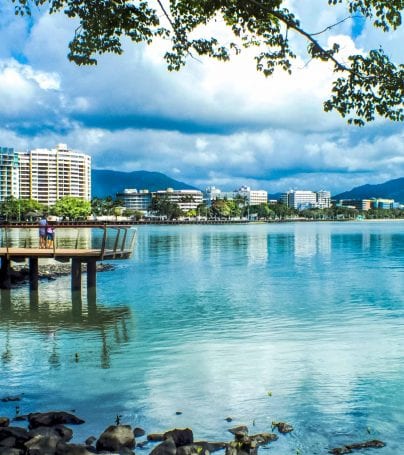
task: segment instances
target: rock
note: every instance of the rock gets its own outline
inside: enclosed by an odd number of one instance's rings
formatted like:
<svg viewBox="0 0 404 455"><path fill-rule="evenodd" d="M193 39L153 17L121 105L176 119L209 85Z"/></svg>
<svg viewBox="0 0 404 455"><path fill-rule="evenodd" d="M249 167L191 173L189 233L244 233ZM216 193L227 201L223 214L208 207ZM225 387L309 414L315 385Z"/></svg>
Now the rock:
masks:
<svg viewBox="0 0 404 455"><path fill-rule="evenodd" d="M27 430L17 427L4 427L0 429L0 446L7 447L11 447L25 449L24 445L30 438Z"/></svg>
<svg viewBox="0 0 404 455"><path fill-rule="evenodd" d="M330 454L331 453L335 455L340 455L350 453L354 450L358 450L366 448L381 448L385 446L385 443L379 440L369 440L371 441L367 441L359 443L354 443L330 450Z"/></svg>
<svg viewBox="0 0 404 455"><path fill-rule="evenodd" d="M129 425L112 425L105 430L101 435L96 443L96 447L97 451L102 451L102 450L115 452L119 451L124 448L133 449L135 446L135 440L132 429Z"/></svg>
<svg viewBox="0 0 404 455"><path fill-rule="evenodd" d="M62 441L66 442L70 440L73 435L73 431L69 428L62 425L55 425L57 426L49 427L42 426L36 428L29 431L29 436L32 437L39 435L46 437L55 437Z"/></svg>
<svg viewBox="0 0 404 455"><path fill-rule="evenodd" d="M94 448L94 450L88 450L91 448L80 445L74 444L68 444L61 442L57 445L55 455L94 455L92 454L96 453Z"/></svg>
<svg viewBox="0 0 404 455"><path fill-rule="evenodd" d="M6 396L8 397L4 397L0 400L3 402L14 402L19 401L21 400L21 396Z"/></svg>
<svg viewBox="0 0 404 455"><path fill-rule="evenodd" d="M28 420L28 416L26 415L20 415L16 416L11 420L16 421L24 421Z"/></svg>
<svg viewBox="0 0 404 455"><path fill-rule="evenodd" d="M62 411L50 411L52 412L40 413L30 413L28 416L29 424L29 428L32 429L42 426L53 426L61 424L81 424L85 421L72 414Z"/></svg>
<svg viewBox="0 0 404 455"><path fill-rule="evenodd" d="M143 448L147 446L149 442L150 441L145 440L147 441L138 442L140 443L137 442L136 444L136 448Z"/></svg>
<svg viewBox="0 0 404 455"><path fill-rule="evenodd" d="M161 443L153 449L150 453L150 455L176 455L177 449L176 445L173 439L172 438L168 438Z"/></svg>
<svg viewBox="0 0 404 455"><path fill-rule="evenodd" d="M0 417L0 427L8 427L10 422L9 418L5 417Z"/></svg>
<svg viewBox="0 0 404 455"><path fill-rule="evenodd" d="M234 419L232 417L228 417L224 419L226 420L224 421L230 422Z"/></svg>
<svg viewBox="0 0 404 455"><path fill-rule="evenodd" d="M278 429L279 432L283 434L288 433L293 431L293 427L290 425L284 422L272 422L272 426Z"/></svg>
<svg viewBox="0 0 404 455"><path fill-rule="evenodd" d="M14 448L2 447L0 447L0 455L20 455L23 453L22 450Z"/></svg>
<svg viewBox="0 0 404 455"><path fill-rule="evenodd" d="M50 436L45 436L38 434L25 443L25 447L27 448L27 455L54 455L56 451L57 446L60 441L60 438L54 435Z"/></svg>
<svg viewBox="0 0 404 455"><path fill-rule="evenodd" d="M182 415L183 414L182 411L176 411L176 413L174 414L178 415Z"/></svg>
<svg viewBox="0 0 404 455"><path fill-rule="evenodd" d="M141 437L145 435L146 434L144 430L142 428L136 427L135 429L134 427L133 433L135 438Z"/></svg>
<svg viewBox="0 0 404 455"><path fill-rule="evenodd" d="M97 438L93 436L89 436L91 437L88 437L85 441L86 446L92 446L97 439Z"/></svg>
<svg viewBox="0 0 404 455"><path fill-rule="evenodd" d="M278 435L271 433L262 433L258 434L249 436L250 439L255 441L255 443L259 446L267 444L274 441L278 439Z"/></svg>
<svg viewBox="0 0 404 455"><path fill-rule="evenodd" d="M193 444L193 433L191 429L187 428L185 429L174 429L164 433L164 439L167 439L172 438L177 448L186 445Z"/></svg>
<svg viewBox="0 0 404 455"><path fill-rule="evenodd" d="M248 427L243 425L241 426L234 427L230 429L227 430L231 433L235 435L238 434L247 435L248 433Z"/></svg>
<svg viewBox="0 0 404 455"><path fill-rule="evenodd" d="M163 441L164 439L164 434L154 433L150 434L148 434L147 437L148 441L157 442Z"/></svg>
<svg viewBox="0 0 404 455"><path fill-rule="evenodd" d="M177 448L176 455L210 455L210 453L207 449L207 448L201 445L195 444L190 444L192 445L188 445L182 446Z"/></svg>

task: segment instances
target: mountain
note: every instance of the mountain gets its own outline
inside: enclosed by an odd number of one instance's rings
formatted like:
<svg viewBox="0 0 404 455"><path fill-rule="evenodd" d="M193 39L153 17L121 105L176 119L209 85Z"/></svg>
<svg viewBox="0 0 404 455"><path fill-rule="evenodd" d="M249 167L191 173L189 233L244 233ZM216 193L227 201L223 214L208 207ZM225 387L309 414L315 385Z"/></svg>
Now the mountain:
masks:
<svg viewBox="0 0 404 455"><path fill-rule="evenodd" d="M372 185L368 184L361 186L353 188L352 190L341 193L333 197L333 199L368 199L373 197L393 199L397 202L404 203L404 177L392 180L391 180L381 184Z"/></svg>
<svg viewBox="0 0 404 455"><path fill-rule="evenodd" d="M91 174L92 176L92 197L97 197L101 198L109 196L115 197L116 193L128 188L140 189L147 189L151 191L164 190L168 188L179 189L197 189L188 184L175 180L159 172L137 171L131 172L122 172L118 171L93 169Z"/></svg>

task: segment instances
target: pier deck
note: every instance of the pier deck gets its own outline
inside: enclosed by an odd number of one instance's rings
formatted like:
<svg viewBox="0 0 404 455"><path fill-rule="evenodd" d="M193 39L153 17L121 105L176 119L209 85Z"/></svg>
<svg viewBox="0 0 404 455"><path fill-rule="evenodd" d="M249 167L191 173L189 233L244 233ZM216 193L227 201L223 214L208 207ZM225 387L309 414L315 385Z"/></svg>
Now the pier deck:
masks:
<svg viewBox="0 0 404 455"><path fill-rule="evenodd" d="M23 227L3 226L0 230L0 256L1 260L0 277L0 289L10 289L11 285L10 276L10 261L20 262L28 259L30 271L30 291L38 291L38 259L52 259L62 262L71 262L71 284L72 291L81 291L81 263L87 263L87 288L92 289L96 287L96 261L127 259L133 254L136 238L136 229L131 226L113 225L97 226L68 226L55 224L53 227L55 231L53 243L46 248L40 248L38 226Z"/></svg>

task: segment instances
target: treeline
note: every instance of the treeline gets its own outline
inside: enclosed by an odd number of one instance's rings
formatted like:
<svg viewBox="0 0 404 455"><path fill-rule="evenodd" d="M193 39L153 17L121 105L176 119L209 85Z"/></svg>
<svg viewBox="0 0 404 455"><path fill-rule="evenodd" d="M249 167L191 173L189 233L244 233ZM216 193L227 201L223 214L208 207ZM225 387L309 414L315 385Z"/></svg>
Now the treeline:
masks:
<svg viewBox="0 0 404 455"><path fill-rule="evenodd" d="M404 209L373 209L366 211L362 211L349 207L334 206L326 209L308 209L300 211L289 207L282 203L270 204L265 203L255 206L250 206L242 197L231 200L221 199L213 201L211 207L201 204L194 210L183 211L178 204L171 201L167 197L153 198L149 210L152 216L161 217L168 220L202 217L208 219L238 219L242 218L252 220L281 220L299 218L310 220L345 220L361 218L366 219L404 218ZM11 197L0 203L0 217L6 221L33 221L43 214L56 216L70 220L81 220L86 219L91 215L96 217L105 216L123 216L138 220L144 217L142 212L124 208L121 200L110 197L102 198L93 198L91 202L68 196L60 199L52 206L45 206L34 200L19 199ZM191 202L187 199L181 202Z"/></svg>

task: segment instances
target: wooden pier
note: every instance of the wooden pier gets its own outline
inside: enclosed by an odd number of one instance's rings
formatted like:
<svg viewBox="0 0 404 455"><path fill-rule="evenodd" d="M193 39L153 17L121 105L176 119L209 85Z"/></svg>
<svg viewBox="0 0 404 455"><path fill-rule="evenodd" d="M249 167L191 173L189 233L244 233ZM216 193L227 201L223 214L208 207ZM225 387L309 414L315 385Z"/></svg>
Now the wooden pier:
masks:
<svg viewBox="0 0 404 455"><path fill-rule="evenodd" d="M87 293L95 295L96 285L96 279L97 261L128 259L133 254L136 238L136 229L131 226L100 225L80 226L62 225L52 224L55 232L51 248L40 248L39 233L39 226L22 227L8 226L2 226L0 230L0 256L1 260L0 275L0 289L6 290L11 288L10 270L12 261L19 262L29 261L29 277L30 291L38 292L38 272L40 259L52 259L62 262L71 262L71 286L72 294L81 292L82 263L87 263Z"/></svg>

